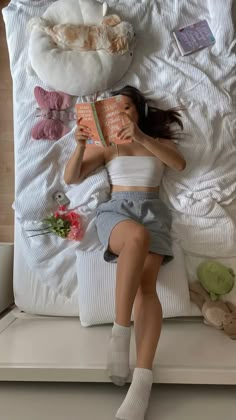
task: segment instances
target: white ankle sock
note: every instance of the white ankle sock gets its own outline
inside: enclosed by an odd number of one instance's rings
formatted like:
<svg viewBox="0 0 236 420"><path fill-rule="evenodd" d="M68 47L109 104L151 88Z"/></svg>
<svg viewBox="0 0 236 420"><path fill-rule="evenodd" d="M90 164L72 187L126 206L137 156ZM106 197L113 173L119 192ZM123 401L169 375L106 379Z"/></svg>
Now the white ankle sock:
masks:
<svg viewBox="0 0 236 420"><path fill-rule="evenodd" d="M112 334L110 338L108 349L108 366L109 376L114 384L121 386L125 385L128 376L130 371L129 368L130 339L131 335L131 327L124 327L114 323L112 330Z"/></svg>
<svg viewBox="0 0 236 420"><path fill-rule="evenodd" d="M124 401L118 411L117 411L115 419L118 420L144 420L145 414L147 409L150 396L153 379L153 374L151 370L147 369L139 368L135 368L132 382L129 389Z"/></svg>

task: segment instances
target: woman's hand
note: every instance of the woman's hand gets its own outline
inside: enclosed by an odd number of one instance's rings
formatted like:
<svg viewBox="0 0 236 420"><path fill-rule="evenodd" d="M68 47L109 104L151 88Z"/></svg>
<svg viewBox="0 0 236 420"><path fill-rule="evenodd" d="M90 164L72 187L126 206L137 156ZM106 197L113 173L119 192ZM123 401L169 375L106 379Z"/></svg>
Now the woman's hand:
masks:
<svg viewBox="0 0 236 420"><path fill-rule="evenodd" d="M75 133L75 139L78 145L85 147L86 147L86 142L91 135L90 130L87 126L80 124L80 123L82 119L81 117L77 122L77 127Z"/></svg>
<svg viewBox="0 0 236 420"><path fill-rule="evenodd" d="M124 112L121 112L120 115L127 117L127 124L119 131L117 135L120 141L121 140L132 140L139 143L142 143L142 140L145 135L139 128L137 124L131 119L131 117Z"/></svg>

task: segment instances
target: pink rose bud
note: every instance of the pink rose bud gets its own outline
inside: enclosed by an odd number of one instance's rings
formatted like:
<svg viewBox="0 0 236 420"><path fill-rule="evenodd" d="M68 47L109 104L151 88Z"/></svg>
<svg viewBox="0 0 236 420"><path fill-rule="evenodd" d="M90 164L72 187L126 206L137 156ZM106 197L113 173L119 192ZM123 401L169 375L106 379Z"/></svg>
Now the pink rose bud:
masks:
<svg viewBox="0 0 236 420"><path fill-rule="evenodd" d="M67 208L63 205L60 205L58 208L59 211L65 211L66 209Z"/></svg>

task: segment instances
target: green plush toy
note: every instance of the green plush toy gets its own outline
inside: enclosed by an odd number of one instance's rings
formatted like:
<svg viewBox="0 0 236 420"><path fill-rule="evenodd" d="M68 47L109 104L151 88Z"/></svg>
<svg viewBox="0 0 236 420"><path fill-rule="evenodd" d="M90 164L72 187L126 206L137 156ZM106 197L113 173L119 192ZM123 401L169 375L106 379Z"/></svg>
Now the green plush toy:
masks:
<svg viewBox="0 0 236 420"><path fill-rule="evenodd" d="M229 293L233 289L234 285L234 281L235 275L233 269L229 268L218 262L212 261L205 261L199 265L197 271L197 275L200 282L204 289L209 293L212 300L214 301L218 300L219 296Z"/></svg>

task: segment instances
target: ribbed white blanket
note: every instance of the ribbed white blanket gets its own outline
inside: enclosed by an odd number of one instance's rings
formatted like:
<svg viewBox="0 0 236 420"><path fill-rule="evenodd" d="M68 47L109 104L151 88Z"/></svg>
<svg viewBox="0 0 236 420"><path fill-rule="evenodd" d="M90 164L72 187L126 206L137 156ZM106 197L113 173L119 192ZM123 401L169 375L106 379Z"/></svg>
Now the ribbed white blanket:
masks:
<svg viewBox="0 0 236 420"><path fill-rule="evenodd" d="M222 206L236 198L236 114L235 109L236 75L235 35L232 16L232 0L216 0L141 0L109 0L110 12L115 12L133 23L137 38L137 44L132 65L127 74L115 88L128 84L136 86L152 101L157 101L158 106L165 108L176 105L185 106L184 123L186 136L180 141L179 146L187 161L187 166L184 172L178 173L166 169L162 187L162 196L173 211L173 235L185 250L208 256L236 256L236 231L234 223ZM31 127L36 123L35 112L36 104L33 94L34 85L39 85L47 89L37 77L29 77L26 72L28 36L26 25L30 17L42 14L52 1L13 0L4 12L14 87L14 128L15 132L16 190L15 208L16 214L22 225L22 247L30 267L39 271L43 280L62 293L72 292L77 282L75 272L75 248L94 249L99 246L94 228L94 210L99 200L104 199L97 193L100 186L106 195L108 189L106 174L101 171L87 182L94 186L95 200L91 206L91 197L83 195L77 187L65 187L62 178L64 166L75 146L72 132L58 142L34 141L30 138ZM56 207L51 196L57 189L66 191L73 199L73 205L78 206L84 214L89 227L87 237L81 245L69 243L53 236L28 239L23 229L45 216ZM204 18L207 19L216 38L216 45L185 57L181 56L172 34L173 30Z"/></svg>

